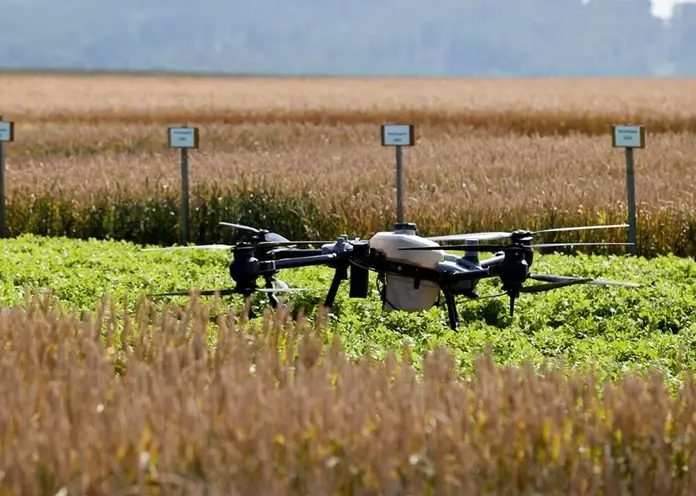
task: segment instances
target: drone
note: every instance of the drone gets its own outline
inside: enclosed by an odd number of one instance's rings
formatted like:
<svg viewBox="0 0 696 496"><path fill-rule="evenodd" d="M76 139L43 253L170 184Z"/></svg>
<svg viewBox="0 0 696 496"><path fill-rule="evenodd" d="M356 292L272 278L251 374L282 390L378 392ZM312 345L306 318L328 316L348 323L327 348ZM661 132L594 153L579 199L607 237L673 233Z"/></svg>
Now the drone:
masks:
<svg viewBox="0 0 696 496"><path fill-rule="evenodd" d="M418 235L416 223L396 222L392 231L375 232L368 240L350 239L344 234L333 241L293 241L267 230L228 222L219 222L224 226L241 229L252 234L236 245L217 244L145 249L149 251L188 249L231 250L233 257L229 264L229 273L236 286L231 289L196 291L200 296L241 294L248 298L255 292L267 293L271 307L276 308L278 303L275 293L311 290L304 288L291 288L276 276L282 270L313 266L328 266L335 272L322 306L331 309L342 281L348 281L350 298L367 298L369 294L369 274L376 271L383 311L419 312L437 305L440 295L444 295L450 329L456 330L460 325L455 297L462 296L470 300L508 296L510 316L514 315L515 301L521 294L542 292L578 284L638 288L639 284L601 279L531 273L535 249L559 247L584 246L631 245L631 243L553 243L531 244L535 235L545 233L628 227L624 224L553 228L535 231L487 232L424 237ZM475 292L480 281L489 278L499 278L502 293L480 296ZM191 295L190 291L178 291L154 295L161 296ZM478 259L481 252L495 254L490 258ZM524 285L530 279L544 284ZM461 257L446 251L464 251ZM442 242L458 242L463 244L441 245ZM504 244L489 244L501 240L509 240ZM260 278L264 281L264 287L257 286ZM299 248L312 245L318 248Z"/></svg>

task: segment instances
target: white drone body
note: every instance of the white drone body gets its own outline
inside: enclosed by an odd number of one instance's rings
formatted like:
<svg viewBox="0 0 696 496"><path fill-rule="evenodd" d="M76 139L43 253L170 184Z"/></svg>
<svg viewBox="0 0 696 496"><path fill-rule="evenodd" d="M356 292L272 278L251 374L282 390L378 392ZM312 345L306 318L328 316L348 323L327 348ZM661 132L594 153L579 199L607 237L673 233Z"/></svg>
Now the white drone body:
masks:
<svg viewBox="0 0 696 496"><path fill-rule="evenodd" d="M441 246L433 240L416 235L416 225L407 223L396 224L394 231L377 232L369 240L370 249L383 253L387 259L393 262L401 262L432 270L443 270L449 266L455 271L460 271L469 264L474 269L478 264L478 252L466 252L464 257L458 257L447 253L443 250L413 251L399 250L403 248L426 247L436 247ZM383 309L387 311L400 310L410 312L415 312L430 309L437 301L441 290L438 284L432 281L421 281L417 284L413 278L400 276L392 274L385 274L384 278ZM473 290L478 281L463 281L461 290ZM474 240L470 244L477 244Z"/></svg>

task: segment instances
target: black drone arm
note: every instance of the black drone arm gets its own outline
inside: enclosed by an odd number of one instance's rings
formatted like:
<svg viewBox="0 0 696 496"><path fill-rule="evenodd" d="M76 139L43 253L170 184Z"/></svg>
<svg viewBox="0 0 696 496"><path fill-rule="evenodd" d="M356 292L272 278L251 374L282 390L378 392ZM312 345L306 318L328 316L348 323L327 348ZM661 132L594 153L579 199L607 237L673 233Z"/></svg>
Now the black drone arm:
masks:
<svg viewBox="0 0 696 496"><path fill-rule="evenodd" d="M484 269L472 270L464 272L444 272L439 275L438 283L442 290L446 293L463 282L493 277L496 276L490 268L486 268Z"/></svg>
<svg viewBox="0 0 696 496"><path fill-rule="evenodd" d="M293 259L309 257L320 255L323 253L321 249L296 249L294 250L284 250L273 252L272 255L275 260L288 259Z"/></svg>
<svg viewBox="0 0 696 496"><path fill-rule="evenodd" d="M337 258L337 254L326 254L324 255L315 255L292 258L288 258L277 260L264 261L259 263L259 275L261 276L274 273L279 270L321 265L333 265Z"/></svg>
<svg viewBox="0 0 696 496"><path fill-rule="evenodd" d="M496 255L490 258L481 261L479 265L484 268L487 268L501 263L505 259L505 255L501 255Z"/></svg>

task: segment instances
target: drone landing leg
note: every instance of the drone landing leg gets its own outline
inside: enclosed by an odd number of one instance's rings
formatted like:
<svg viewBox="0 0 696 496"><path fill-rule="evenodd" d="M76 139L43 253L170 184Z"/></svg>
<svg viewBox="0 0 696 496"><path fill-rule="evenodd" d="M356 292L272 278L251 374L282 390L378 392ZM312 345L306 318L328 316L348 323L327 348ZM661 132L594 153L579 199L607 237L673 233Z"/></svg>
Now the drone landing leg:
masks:
<svg viewBox="0 0 696 496"><path fill-rule="evenodd" d="M343 280L347 278L347 267L341 267L337 268L326 298L323 304L324 307L330 308L332 307L340 285Z"/></svg>
<svg viewBox="0 0 696 496"><path fill-rule="evenodd" d="M278 305L278 301L276 297L271 293L268 293L269 302L272 308L276 309ZM268 278L266 280L265 286L268 290L273 288L273 284L272 279Z"/></svg>
<svg viewBox="0 0 696 496"><path fill-rule="evenodd" d="M451 329L456 330L459 325L459 321L457 313L455 298L453 293L449 292L444 292L450 326Z"/></svg>

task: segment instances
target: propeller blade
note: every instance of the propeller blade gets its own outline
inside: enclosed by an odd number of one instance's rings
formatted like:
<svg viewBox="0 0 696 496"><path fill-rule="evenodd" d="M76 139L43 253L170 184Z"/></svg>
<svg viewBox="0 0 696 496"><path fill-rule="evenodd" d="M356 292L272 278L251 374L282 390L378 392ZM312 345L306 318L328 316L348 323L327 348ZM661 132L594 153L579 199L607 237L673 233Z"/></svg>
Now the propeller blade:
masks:
<svg viewBox="0 0 696 496"><path fill-rule="evenodd" d="M564 247L577 246L629 246L633 243L594 242L570 242L568 243L550 243L523 245L496 245L490 244L468 245L447 245L431 247L409 247L399 248L399 250L414 251L442 250L457 251L478 251L495 252L508 249L520 249L524 247L539 248Z"/></svg>
<svg viewBox="0 0 696 496"><path fill-rule="evenodd" d="M546 284L522 287L519 290L520 293L535 293L547 291L559 288L579 284L586 283L592 280L588 278L586 279L579 279L561 281L553 282Z"/></svg>
<svg viewBox="0 0 696 496"><path fill-rule="evenodd" d="M228 250L234 247L230 245L218 244L212 244L210 245L204 245L182 246L169 247L159 248L154 248L142 249L141 251L145 252L152 251L168 251L191 250Z"/></svg>
<svg viewBox="0 0 696 496"><path fill-rule="evenodd" d="M330 244L336 241L324 241L320 240L314 241L309 240L303 241L292 241L286 240L284 241L260 242L255 246L262 247L289 246L302 245L317 245Z"/></svg>
<svg viewBox="0 0 696 496"><path fill-rule="evenodd" d="M244 230L247 230L256 233L260 233L260 230L253 227L248 226L244 225L227 222L219 222L220 225L224 225L224 226L236 228Z"/></svg>
<svg viewBox="0 0 696 496"><path fill-rule="evenodd" d="M616 224L614 225L603 225L585 226L571 227L551 228L531 232L534 234L550 232L559 232L576 231L585 230L602 229L617 228L628 227L628 224Z"/></svg>
<svg viewBox="0 0 696 496"><path fill-rule="evenodd" d="M485 241L501 240L510 238L514 234L511 232L482 232L480 233L472 233L448 235L429 237L425 238L434 241L464 241L468 240ZM628 224L617 224L613 225L605 225L583 226L572 227L552 228L535 231L531 231L531 234L536 234L550 232L559 232L602 229L628 227Z"/></svg>
<svg viewBox="0 0 696 496"><path fill-rule="evenodd" d="M638 288L642 285L635 283L609 280L601 279L594 279L587 283L589 284L607 286L614 286L627 287Z"/></svg>
<svg viewBox="0 0 696 496"><path fill-rule="evenodd" d="M475 299L477 300L492 298L496 298L499 297L506 296L509 294L505 292L503 293L494 294L490 295L480 296L479 297Z"/></svg>
<svg viewBox="0 0 696 496"><path fill-rule="evenodd" d="M234 223L226 222L219 222L219 224L224 226L236 228L245 230L250 231L256 234L263 234L263 239L267 242L288 242L288 239L276 233L263 230L249 226Z"/></svg>
<svg viewBox="0 0 696 496"><path fill-rule="evenodd" d="M512 233L506 232L482 232L478 233L458 234L429 237L425 238L436 242L444 241L465 241L469 240L478 241L491 241L510 238Z"/></svg>
<svg viewBox="0 0 696 496"><path fill-rule="evenodd" d="M534 248L542 248L561 247L584 246L630 246L634 244L632 243L596 242L572 242L568 243L548 243L536 244L528 245Z"/></svg>
<svg viewBox="0 0 696 496"><path fill-rule="evenodd" d="M399 250L406 251L422 251L443 250L466 251L477 251L496 252L514 245L486 245L480 244L478 245L463 245L441 246L432 246L410 247L405 247L399 248Z"/></svg>
<svg viewBox="0 0 696 496"><path fill-rule="evenodd" d="M294 292L313 291L321 291L317 288L298 288L282 287L277 288L260 288L255 291L266 293Z"/></svg>
<svg viewBox="0 0 696 496"><path fill-rule="evenodd" d="M215 296L216 294L222 296L243 293L238 289L220 289L216 290L186 291L176 291L156 294L153 296L189 296L193 294L197 294L201 296ZM319 291L319 289L313 288L300 288L281 287L277 288L257 288L251 292L272 293L290 292L313 291Z"/></svg>
<svg viewBox="0 0 696 496"><path fill-rule="evenodd" d="M533 274L528 277L531 279L547 282L577 281L577 280L584 281L588 284L607 286L616 286L637 288L641 286L636 283L598 279L591 279L587 280L583 278L568 276L547 275L537 274Z"/></svg>
<svg viewBox="0 0 696 496"><path fill-rule="evenodd" d="M219 289L217 290L190 291L176 291L164 293L155 294L154 296L189 296L193 294L197 294L201 296L213 296L217 294L221 296L241 293L236 289Z"/></svg>
<svg viewBox="0 0 696 496"><path fill-rule="evenodd" d="M288 239L276 233L271 232L267 232L264 236L265 242L284 243L288 243L289 241Z"/></svg>

